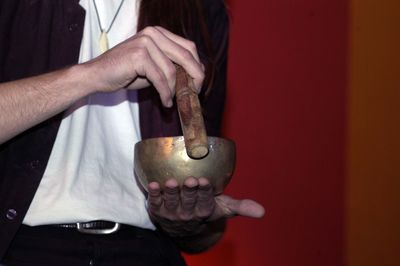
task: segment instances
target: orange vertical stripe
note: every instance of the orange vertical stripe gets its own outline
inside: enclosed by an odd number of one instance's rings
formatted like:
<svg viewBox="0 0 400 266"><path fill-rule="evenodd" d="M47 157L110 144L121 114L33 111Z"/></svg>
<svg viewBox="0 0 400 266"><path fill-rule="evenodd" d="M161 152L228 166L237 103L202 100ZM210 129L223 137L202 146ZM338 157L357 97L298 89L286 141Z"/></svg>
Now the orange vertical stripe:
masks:
<svg viewBox="0 0 400 266"><path fill-rule="evenodd" d="M400 142L400 0L383 0L379 1L365 0L352 0L350 88L349 146L347 232L347 265L400 265Z"/></svg>

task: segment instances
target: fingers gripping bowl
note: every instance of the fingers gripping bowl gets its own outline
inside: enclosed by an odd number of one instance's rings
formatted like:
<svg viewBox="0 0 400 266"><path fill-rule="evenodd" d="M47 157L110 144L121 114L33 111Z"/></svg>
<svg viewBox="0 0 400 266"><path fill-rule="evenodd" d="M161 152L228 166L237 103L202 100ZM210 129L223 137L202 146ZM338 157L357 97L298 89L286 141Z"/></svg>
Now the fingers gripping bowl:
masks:
<svg viewBox="0 0 400 266"><path fill-rule="evenodd" d="M230 140L214 137L208 137L208 154L204 157L200 159L194 159L188 156L186 150L183 136L178 137L170 137L147 139L140 142L135 145L135 171L142 186L146 189L149 182L157 181L162 187L167 179L175 178L180 186L186 178L191 176L197 178L203 177L207 178L214 189L215 194L220 194L229 182L233 174L235 163L235 144Z"/></svg>

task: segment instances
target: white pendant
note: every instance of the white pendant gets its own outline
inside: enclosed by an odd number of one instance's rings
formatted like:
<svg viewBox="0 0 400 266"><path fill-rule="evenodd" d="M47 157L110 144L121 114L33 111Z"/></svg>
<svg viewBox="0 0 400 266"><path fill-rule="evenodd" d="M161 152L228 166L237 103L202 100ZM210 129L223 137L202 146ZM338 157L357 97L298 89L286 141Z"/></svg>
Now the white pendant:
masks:
<svg viewBox="0 0 400 266"><path fill-rule="evenodd" d="M107 33L104 31L103 30L100 36L99 45L101 53L103 53L109 49Z"/></svg>

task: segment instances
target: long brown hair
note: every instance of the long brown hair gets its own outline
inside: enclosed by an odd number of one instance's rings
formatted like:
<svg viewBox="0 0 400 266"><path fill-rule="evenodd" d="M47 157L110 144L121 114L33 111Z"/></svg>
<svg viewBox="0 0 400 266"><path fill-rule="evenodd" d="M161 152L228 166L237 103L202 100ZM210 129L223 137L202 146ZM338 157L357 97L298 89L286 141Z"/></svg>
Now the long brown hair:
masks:
<svg viewBox="0 0 400 266"><path fill-rule="evenodd" d="M153 26L157 25L165 28L176 34L184 37L195 42L197 45L199 55L206 69L204 85L207 89L205 93L207 95L212 85L215 69L215 57L213 51L212 41L210 35L207 25L202 0L140 0L140 4L138 26L138 32L148 26Z"/></svg>

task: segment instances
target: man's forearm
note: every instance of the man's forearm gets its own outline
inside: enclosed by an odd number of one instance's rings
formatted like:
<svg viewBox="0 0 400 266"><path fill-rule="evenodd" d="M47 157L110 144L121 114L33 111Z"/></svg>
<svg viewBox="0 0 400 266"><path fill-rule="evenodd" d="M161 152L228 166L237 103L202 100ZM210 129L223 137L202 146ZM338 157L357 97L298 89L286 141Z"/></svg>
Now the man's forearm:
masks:
<svg viewBox="0 0 400 266"><path fill-rule="evenodd" d="M64 110L79 99L88 95L94 92L94 88L92 78L88 77L84 66L80 65L76 65L65 69L37 76L19 80L0 84L0 144L3 143L31 127L40 123Z"/></svg>

